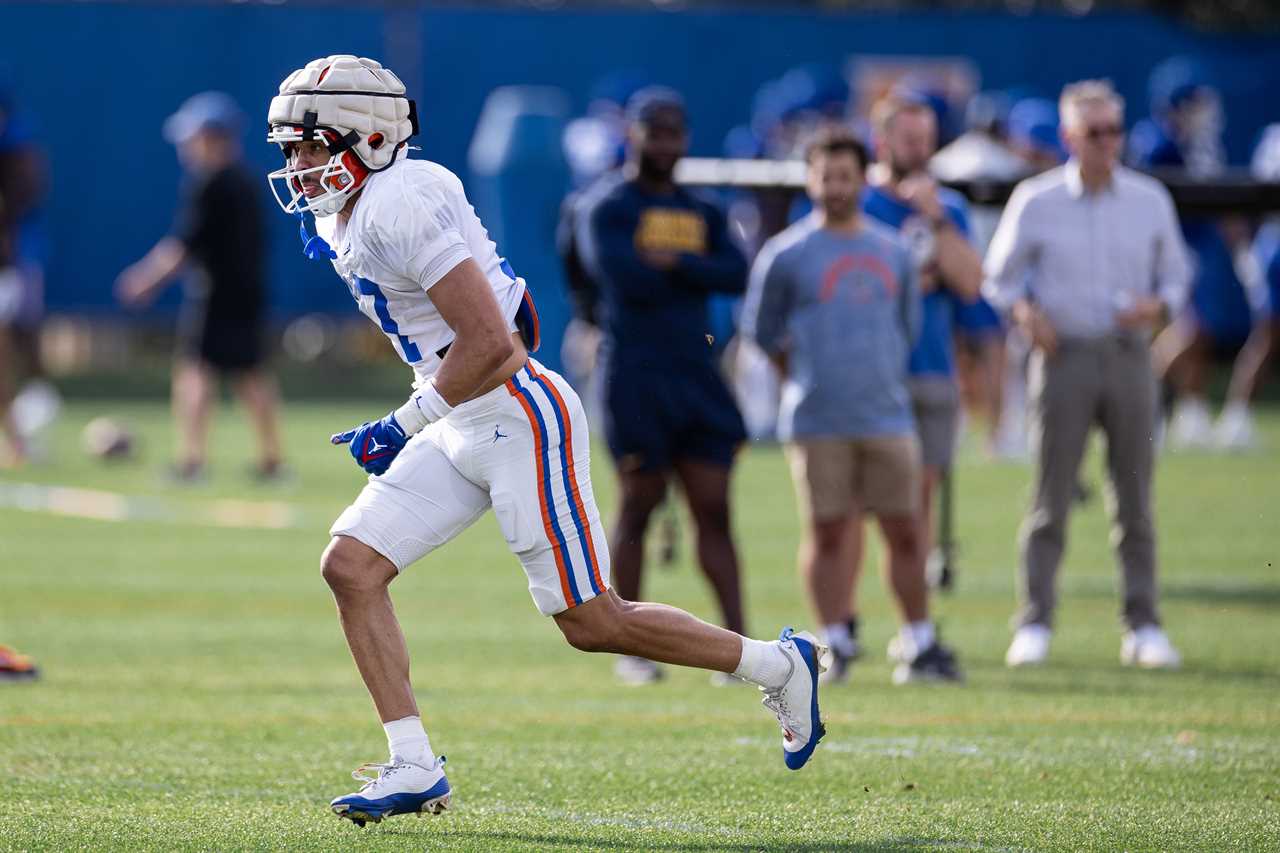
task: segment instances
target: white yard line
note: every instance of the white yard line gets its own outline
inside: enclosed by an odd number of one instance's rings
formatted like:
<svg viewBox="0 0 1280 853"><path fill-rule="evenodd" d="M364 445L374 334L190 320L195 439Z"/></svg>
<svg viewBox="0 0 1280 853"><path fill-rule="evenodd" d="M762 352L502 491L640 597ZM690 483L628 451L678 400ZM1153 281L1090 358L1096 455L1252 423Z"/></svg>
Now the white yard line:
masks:
<svg viewBox="0 0 1280 853"><path fill-rule="evenodd" d="M114 522L148 521L243 529L291 529L301 525L302 512L292 504L276 501L256 501L221 499L199 502L176 502L156 496L130 496L102 490L24 483L0 482L0 507L8 507L30 512L42 512L62 516Z"/></svg>

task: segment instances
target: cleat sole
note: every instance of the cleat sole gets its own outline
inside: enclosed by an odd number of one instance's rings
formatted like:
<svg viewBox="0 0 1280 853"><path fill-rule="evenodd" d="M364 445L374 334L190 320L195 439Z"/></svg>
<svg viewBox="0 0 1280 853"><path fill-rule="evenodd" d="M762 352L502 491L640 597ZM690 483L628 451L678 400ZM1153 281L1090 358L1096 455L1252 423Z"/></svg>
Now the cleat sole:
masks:
<svg viewBox="0 0 1280 853"><path fill-rule="evenodd" d="M420 807L417 813L419 817L428 814L437 815L449 809L451 804L451 794L446 794L432 800L425 801Z"/></svg>

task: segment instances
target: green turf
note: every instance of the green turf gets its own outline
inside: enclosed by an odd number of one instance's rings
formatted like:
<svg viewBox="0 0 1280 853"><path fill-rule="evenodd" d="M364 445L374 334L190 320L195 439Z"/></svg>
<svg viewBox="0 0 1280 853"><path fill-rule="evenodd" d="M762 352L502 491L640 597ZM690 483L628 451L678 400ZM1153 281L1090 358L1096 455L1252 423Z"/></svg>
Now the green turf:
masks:
<svg viewBox="0 0 1280 853"><path fill-rule="evenodd" d="M449 756L456 808L440 818L399 818L361 830L328 814L327 799L353 789L347 770L385 755L384 738L344 646L317 564L329 521L360 488L360 472L325 437L370 413L355 406L292 405L286 422L296 479L278 488L253 485L244 474L243 427L227 414L218 423L212 480L199 488L175 489L161 477L169 439L162 406L120 403L114 410L140 431L142 460L104 468L75 447L80 424L111 405L73 405L57 433L54 463L0 479L82 486L153 498L165 519L109 522L6 509L0 512L0 640L35 654L45 673L39 683L0 685L0 849L43 849L871 850L875 849L1238 850L1280 847L1280 576L1272 564L1280 555L1280 460L1273 454L1165 458L1159 472L1158 507L1166 622L1187 663L1177 674L1130 672L1118 666L1115 582L1100 499L1077 512L1062 578L1063 599L1051 666L1011 673L1001 665L1013 595L1014 538L1029 470L966 455L959 470L961 565L958 593L936 606L946 635L960 650L969 677L966 686L892 688L880 651L893 630L892 614L872 564L864 585L864 634L873 652L848 685L823 694L829 735L802 773L783 769L775 725L747 687L713 688L701 672L674 672L662 686L632 690L613 683L610 659L574 653L529 601L521 573L488 519L397 581L393 590L413 655L417 689L435 748ZM735 489L751 625L760 637L810 620L794 576L797 524L785 465L775 449L745 453ZM220 498L287 502L297 507L299 526L285 530L233 530L185 521ZM687 535L674 571L651 570L648 595L713 617L706 590L689 563ZM595 482L606 510L613 503L610 478L600 455ZM1280 448L1280 416L1264 421L1268 446ZM1085 476L1101 481L1095 459Z"/></svg>

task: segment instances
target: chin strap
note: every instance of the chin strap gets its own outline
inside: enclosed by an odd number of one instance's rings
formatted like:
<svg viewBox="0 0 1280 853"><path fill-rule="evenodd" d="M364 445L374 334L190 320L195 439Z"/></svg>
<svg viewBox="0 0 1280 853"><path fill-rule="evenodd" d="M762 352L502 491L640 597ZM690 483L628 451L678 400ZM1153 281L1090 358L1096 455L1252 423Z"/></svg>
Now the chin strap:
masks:
<svg viewBox="0 0 1280 853"><path fill-rule="evenodd" d="M337 254L322 237L317 234L313 234L308 231L306 213L298 212L300 236L304 246L303 253L308 259L321 261L337 259Z"/></svg>

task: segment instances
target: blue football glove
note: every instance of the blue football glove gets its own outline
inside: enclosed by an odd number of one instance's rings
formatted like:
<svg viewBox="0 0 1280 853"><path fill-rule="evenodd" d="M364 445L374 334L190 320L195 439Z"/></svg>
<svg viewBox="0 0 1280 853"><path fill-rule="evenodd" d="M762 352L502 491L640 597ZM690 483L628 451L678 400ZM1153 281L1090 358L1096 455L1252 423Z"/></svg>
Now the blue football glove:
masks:
<svg viewBox="0 0 1280 853"><path fill-rule="evenodd" d="M394 459L406 444L409 438L392 413L377 421L365 423L351 430L331 436L331 443L335 445L348 444L350 453L358 465L371 475L380 475L385 473Z"/></svg>

